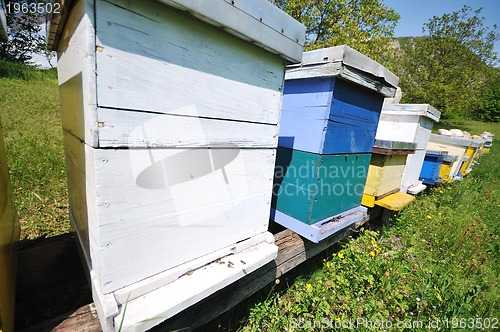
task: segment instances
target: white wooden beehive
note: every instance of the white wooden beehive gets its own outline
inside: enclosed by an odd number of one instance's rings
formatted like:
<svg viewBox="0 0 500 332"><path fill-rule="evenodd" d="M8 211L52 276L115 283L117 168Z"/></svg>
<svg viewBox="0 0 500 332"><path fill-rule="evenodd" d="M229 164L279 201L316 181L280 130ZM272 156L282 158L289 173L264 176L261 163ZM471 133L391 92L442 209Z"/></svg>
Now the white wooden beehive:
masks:
<svg viewBox="0 0 500 332"><path fill-rule="evenodd" d="M306 28L266 1L226 1L164 0L160 1L88 0L63 3L61 14L51 16L48 45L58 53L58 69L71 216L79 237L91 278L94 298L104 330L118 329L126 302L128 307L122 330L145 329L160 323L149 318L160 316L165 319L218 289L270 261L276 256L277 248L267 230L271 196L285 60L300 60ZM247 255L244 263L211 273L209 262L230 255ZM172 286L172 282L191 277L191 289Z"/></svg>
<svg viewBox="0 0 500 332"><path fill-rule="evenodd" d="M434 134L431 135L427 149L429 150L444 151L448 151L448 155L456 156L450 171L450 177L453 178L457 175L464 161L465 161L469 158L465 156L468 147L472 144L472 140L470 139L458 137L452 137Z"/></svg>
<svg viewBox="0 0 500 332"><path fill-rule="evenodd" d="M401 191L415 194L426 188L419 179L420 172L423 164L428 143L434 123L439 122L441 113L429 104L404 104L384 103L379 122L376 135L376 139L385 140L393 140L412 143L417 145L415 153L408 156L401 185Z"/></svg>

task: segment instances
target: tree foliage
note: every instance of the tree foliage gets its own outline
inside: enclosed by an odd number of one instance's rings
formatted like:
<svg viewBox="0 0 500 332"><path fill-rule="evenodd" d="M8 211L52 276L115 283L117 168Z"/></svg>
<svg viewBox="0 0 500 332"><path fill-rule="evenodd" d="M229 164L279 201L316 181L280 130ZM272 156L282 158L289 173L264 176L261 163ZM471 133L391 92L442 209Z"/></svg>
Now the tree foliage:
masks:
<svg viewBox="0 0 500 332"><path fill-rule="evenodd" d="M423 31L427 35L421 38L416 38L405 47L403 56L399 58L396 66L400 79L400 85L405 95L402 102L419 103L430 103L439 109L445 118L451 118L470 117L473 111L481 107L481 92L488 82L487 69L491 66L497 64L497 58L493 49L495 41L499 40L499 35L494 25L492 29L484 26L484 17L480 17L481 9L473 11L470 7L464 6L461 10L439 17L435 16L424 25Z"/></svg>
<svg viewBox="0 0 500 332"><path fill-rule="evenodd" d="M346 44L378 61L382 60L391 49L388 45L392 40L395 27L400 15L393 10L389 8L380 0L272 0L276 5L307 27L307 38L306 49L309 50Z"/></svg>
<svg viewBox="0 0 500 332"><path fill-rule="evenodd" d="M40 14L28 12L25 13L21 12L17 13L7 11L6 16L8 28L8 40L5 42L0 42L0 60L5 60L18 63L31 64L32 56L35 53L46 55L47 53L45 46L46 45L44 37L40 34L41 30L40 25L44 19ZM12 4L16 1L8 0L6 4Z"/></svg>
<svg viewBox="0 0 500 332"><path fill-rule="evenodd" d="M500 122L500 68L490 68L487 82L484 86L480 93L480 99L481 103L474 114L475 118L483 121Z"/></svg>

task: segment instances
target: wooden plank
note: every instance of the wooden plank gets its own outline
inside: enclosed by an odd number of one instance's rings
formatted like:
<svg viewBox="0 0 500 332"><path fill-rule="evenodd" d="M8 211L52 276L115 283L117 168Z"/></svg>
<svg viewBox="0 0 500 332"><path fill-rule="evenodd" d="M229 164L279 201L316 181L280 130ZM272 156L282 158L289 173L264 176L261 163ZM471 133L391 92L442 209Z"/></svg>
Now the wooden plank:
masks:
<svg viewBox="0 0 500 332"><path fill-rule="evenodd" d="M385 156L398 155L409 155L415 153L415 150L408 150L392 149L388 149L376 147L373 147L372 151L374 154L387 155Z"/></svg>
<svg viewBox="0 0 500 332"><path fill-rule="evenodd" d="M473 162L473 158L476 150L477 149L471 146L469 147L468 147L465 153L465 156L469 158L462 164L462 166L459 172L463 175L464 175L468 173L469 165Z"/></svg>
<svg viewBox="0 0 500 332"><path fill-rule="evenodd" d="M387 196L379 200L375 200L375 204L389 210L394 211L399 211L403 209L403 208L407 206L416 199L414 196L402 192L398 192Z"/></svg>
<svg viewBox="0 0 500 332"><path fill-rule="evenodd" d="M94 303L92 303L77 309L57 316L38 325L22 330L22 332L38 332L42 331L61 332L73 331L84 332L102 332Z"/></svg>
<svg viewBox="0 0 500 332"><path fill-rule="evenodd" d="M294 20L272 4L265 0L261 0L249 2L233 2L226 0L213 1L209 4L202 1L188 0L162 0L161 2L180 9L193 15L202 20L249 42L257 44L273 53L279 54L292 61L300 61L305 37L305 26ZM47 43L49 48L55 50L61 38L60 34L64 27L67 13L71 8L72 1L64 0L52 0L53 4L62 5L49 13L50 28L48 32L48 39ZM0 25L0 36L2 31Z"/></svg>
<svg viewBox="0 0 500 332"><path fill-rule="evenodd" d="M271 124L264 124L239 121L230 121L222 119L210 119L199 117L194 104L185 112L186 116L150 113L112 109L99 108L98 112L99 148L117 147L194 148L202 147L251 148L273 148L277 146L278 126Z"/></svg>
<svg viewBox="0 0 500 332"><path fill-rule="evenodd" d="M303 80L285 80L279 134L279 146L287 148L316 153L320 153L324 140L328 116L329 116L332 95L333 83L331 78L315 78Z"/></svg>
<svg viewBox="0 0 500 332"><path fill-rule="evenodd" d="M1 121L0 122L0 331L6 332L10 332L14 331L14 316L17 261L18 255L17 255L20 227L18 222L16 209L14 203L7 163L7 159Z"/></svg>
<svg viewBox="0 0 500 332"><path fill-rule="evenodd" d="M199 116L214 119L227 119L276 125L279 118L284 71L284 59L186 14L155 1L142 2L138 1L113 0L96 3L97 63L97 94L99 106L104 107L170 114L183 115L194 105Z"/></svg>

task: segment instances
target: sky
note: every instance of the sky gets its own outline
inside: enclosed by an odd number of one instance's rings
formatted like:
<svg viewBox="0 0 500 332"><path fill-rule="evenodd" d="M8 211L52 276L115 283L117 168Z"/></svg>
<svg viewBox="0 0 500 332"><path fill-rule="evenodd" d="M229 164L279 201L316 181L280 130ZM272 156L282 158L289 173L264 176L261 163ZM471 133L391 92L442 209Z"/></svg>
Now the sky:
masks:
<svg viewBox="0 0 500 332"><path fill-rule="evenodd" d="M459 10L465 5L469 6L474 10L482 8L481 16L485 17L484 25L491 28L495 24L500 27L500 0L382 0L386 5L400 14L400 19L395 30L395 37L414 36L423 36L422 28L425 23L434 16L440 17L444 14ZM495 50L500 57L500 41L495 43Z"/></svg>

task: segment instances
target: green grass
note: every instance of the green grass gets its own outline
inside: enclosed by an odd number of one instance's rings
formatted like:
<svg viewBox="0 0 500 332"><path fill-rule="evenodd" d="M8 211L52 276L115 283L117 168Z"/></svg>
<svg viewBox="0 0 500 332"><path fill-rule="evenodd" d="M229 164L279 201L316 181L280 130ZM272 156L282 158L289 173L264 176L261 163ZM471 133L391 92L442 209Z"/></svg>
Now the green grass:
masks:
<svg viewBox="0 0 500 332"><path fill-rule="evenodd" d="M299 278L286 290L274 293L266 299L253 306L241 329L245 331L309 331L312 325L317 330L359 319L361 330L381 330L400 331L415 323L418 330L428 330L429 324L440 324L440 330L449 330L453 327L465 327L467 331L481 323L487 323L489 318L500 319L500 283L499 277L500 255L499 231L500 207L500 144L493 144L492 151L480 158L480 164L462 181L436 187L418 196L417 200L404 210L392 218L391 227L381 236L375 232L367 230L361 231L358 237L343 244L340 250L324 260L323 266L306 276ZM500 136L500 125L466 121L460 127L476 133L488 130ZM376 328L377 322L391 322L383 328Z"/></svg>
<svg viewBox="0 0 500 332"><path fill-rule="evenodd" d="M29 79L9 78L0 78L0 112L5 140L9 168L14 191L16 205L21 227L21 238L33 239L42 236L53 236L66 233L70 230L64 158L59 110L58 84L54 71L42 72L25 66L19 70L24 72Z"/></svg>

